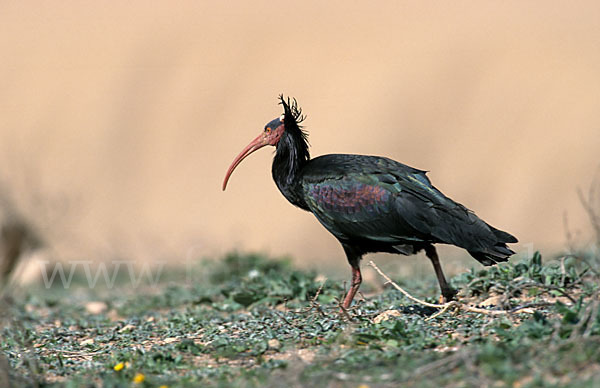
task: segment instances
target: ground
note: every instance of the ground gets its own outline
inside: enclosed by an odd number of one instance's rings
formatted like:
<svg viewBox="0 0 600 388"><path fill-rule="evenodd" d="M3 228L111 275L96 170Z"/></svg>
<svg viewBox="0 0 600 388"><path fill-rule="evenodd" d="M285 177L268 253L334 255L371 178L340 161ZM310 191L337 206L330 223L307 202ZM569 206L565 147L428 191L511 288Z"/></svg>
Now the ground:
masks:
<svg viewBox="0 0 600 388"><path fill-rule="evenodd" d="M155 284L141 283L136 287L120 287L118 278L114 287L90 287L76 274L70 287L64 288L56 277L50 288L41 287L18 290L4 300L2 309L3 331L0 340L0 386L11 380L14 386L185 387L207 386L368 387L416 386L433 387L467 387L600 386L600 316L598 258L593 255L570 256L547 260L537 253L529 259L466 271L450 281L458 290L462 308L453 308L435 316L439 309L427 307L406 298L389 284L382 291L363 286L365 293L351 310L340 312L339 301L344 292L343 280L327 280L313 272L296 269L287 261L255 255L231 254L224 258L194 267L194 281L185 281L187 275L173 270L166 271ZM394 279L404 289L435 304L437 287L433 273L422 279ZM469 312L465 305L475 306L485 312Z"/></svg>

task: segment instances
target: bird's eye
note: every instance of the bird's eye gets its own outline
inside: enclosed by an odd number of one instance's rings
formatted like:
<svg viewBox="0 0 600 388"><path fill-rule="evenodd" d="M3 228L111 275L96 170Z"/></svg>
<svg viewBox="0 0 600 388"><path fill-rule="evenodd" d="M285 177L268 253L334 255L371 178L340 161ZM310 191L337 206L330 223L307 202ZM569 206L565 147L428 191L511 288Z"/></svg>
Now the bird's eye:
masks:
<svg viewBox="0 0 600 388"><path fill-rule="evenodd" d="M271 129L270 127L265 127L265 132L270 133Z"/></svg>

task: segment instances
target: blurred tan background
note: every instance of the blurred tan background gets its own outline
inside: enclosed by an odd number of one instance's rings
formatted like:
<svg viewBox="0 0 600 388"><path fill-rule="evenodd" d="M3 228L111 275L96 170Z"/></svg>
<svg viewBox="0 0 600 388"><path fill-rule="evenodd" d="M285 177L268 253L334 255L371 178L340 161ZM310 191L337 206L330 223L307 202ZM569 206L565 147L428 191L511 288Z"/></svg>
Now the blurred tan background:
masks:
<svg viewBox="0 0 600 388"><path fill-rule="evenodd" d="M337 242L312 216L288 205L271 180L272 149L256 153L235 170L226 192L221 191L222 178L233 157L272 119L282 113L276 99L280 92L297 98L307 117L313 155L342 152L384 155L430 172L429 177L443 192L472 209L491 224L517 235L521 242L515 249L559 249L565 244L564 213L573 229L585 236L588 225L575 189L589 187L600 162L600 1L561 2L543 1L425 3L421 2L215 2L201 1L173 2L4 1L0 3L0 180L14 208L36 226L59 259L92 258L180 259L218 255L233 249L292 255L298 262L328 261L345 269L345 258Z"/></svg>

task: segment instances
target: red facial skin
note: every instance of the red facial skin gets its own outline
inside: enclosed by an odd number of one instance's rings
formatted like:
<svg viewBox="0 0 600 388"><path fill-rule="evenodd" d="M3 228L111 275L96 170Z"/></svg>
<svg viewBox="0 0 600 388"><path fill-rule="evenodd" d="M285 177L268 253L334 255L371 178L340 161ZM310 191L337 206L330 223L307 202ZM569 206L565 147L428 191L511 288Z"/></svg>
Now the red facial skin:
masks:
<svg viewBox="0 0 600 388"><path fill-rule="evenodd" d="M284 125L283 122L277 128L273 129L267 127L262 133L246 146L234 160L230 166L223 181L222 190L225 190L229 179L235 168L249 155L259 149L267 145L276 146L284 132Z"/></svg>

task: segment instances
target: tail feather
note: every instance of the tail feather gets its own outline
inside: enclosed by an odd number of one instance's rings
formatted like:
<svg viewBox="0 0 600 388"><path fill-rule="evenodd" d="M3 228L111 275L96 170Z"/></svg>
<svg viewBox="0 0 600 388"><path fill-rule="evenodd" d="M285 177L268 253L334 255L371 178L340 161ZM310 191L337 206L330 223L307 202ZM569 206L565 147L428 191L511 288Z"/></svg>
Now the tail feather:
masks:
<svg viewBox="0 0 600 388"><path fill-rule="evenodd" d="M518 239L512 235L504 231L495 228L490 226L490 228L498 240L503 243L517 243Z"/></svg>
<svg viewBox="0 0 600 388"><path fill-rule="evenodd" d="M514 252L505 244L518 242L517 238L507 232L495 228L479 218L476 214L465 207L447 197L428 183L426 191L410 186L397 194L395 205L398 218L403 222L399 228L409 235L419 237L426 241L450 244L463 248L478 261L487 266L506 261ZM410 252L396 248L400 253ZM427 179L423 174L421 179Z"/></svg>
<svg viewBox="0 0 600 388"><path fill-rule="evenodd" d="M486 266L490 266L496 264L500 262L506 262L510 256L516 253L509 248L508 248L505 243L497 243L496 245L483 251L475 251L469 250L468 253L482 264Z"/></svg>
<svg viewBox="0 0 600 388"><path fill-rule="evenodd" d="M516 253L505 244L510 243L514 243L518 242L517 238L506 232L495 228L484 222L483 223L488 227L496 241L492 237L492 241L488 241L489 245L475 249L468 249L469 254L484 265L488 266L496 264L500 262L506 262L510 256Z"/></svg>

